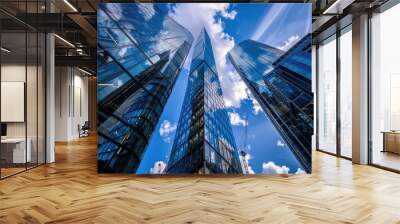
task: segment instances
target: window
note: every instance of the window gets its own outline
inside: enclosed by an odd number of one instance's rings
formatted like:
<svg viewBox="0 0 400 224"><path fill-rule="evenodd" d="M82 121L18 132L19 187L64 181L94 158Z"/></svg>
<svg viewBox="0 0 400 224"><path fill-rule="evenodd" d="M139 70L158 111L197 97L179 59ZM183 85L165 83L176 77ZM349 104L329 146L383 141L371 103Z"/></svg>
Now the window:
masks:
<svg viewBox="0 0 400 224"><path fill-rule="evenodd" d="M321 44L318 49L318 119L318 149L332 153L336 153L336 93L337 95L336 86L336 75L337 77L336 68L336 36L331 36L326 42Z"/></svg>
<svg viewBox="0 0 400 224"><path fill-rule="evenodd" d="M15 25L11 30L6 25L0 29L0 71L0 83L1 96L0 103L2 137L0 147L0 179L45 163L45 62L46 54L45 49L46 39L44 34L23 25ZM40 5L43 5L44 1L37 1L28 3L20 1L18 5L21 11L19 15L23 17L23 13L42 13ZM0 12L0 17L4 20L14 21L7 15ZM3 6L10 4L5 2Z"/></svg>
<svg viewBox="0 0 400 224"><path fill-rule="evenodd" d="M340 39L340 150L341 156L352 158L352 38L351 25L347 29L343 30Z"/></svg>
<svg viewBox="0 0 400 224"><path fill-rule="evenodd" d="M398 21L400 21L400 3L387 10L378 14L374 14L371 20L371 78L370 76L371 94L370 101L371 139L372 143L370 156L373 164L397 170L400 170L400 107L399 103L400 89L400 65L398 57L398 52L400 52L400 34L398 31Z"/></svg>

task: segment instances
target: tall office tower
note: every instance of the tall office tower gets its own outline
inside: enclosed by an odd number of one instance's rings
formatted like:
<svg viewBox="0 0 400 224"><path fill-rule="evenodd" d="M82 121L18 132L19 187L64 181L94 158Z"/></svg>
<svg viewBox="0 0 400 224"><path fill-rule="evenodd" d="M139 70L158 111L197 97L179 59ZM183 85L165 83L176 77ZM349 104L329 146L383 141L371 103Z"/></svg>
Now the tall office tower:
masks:
<svg viewBox="0 0 400 224"><path fill-rule="evenodd" d="M166 173L223 173L238 174L242 173L239 157L228 115L225 109L222 92L216 68L211 42L206 30L203 28L195 44L188 83L174 142L167 167Z"/></svg>
<svg viewBox="0 0 400 224"><path fill-rule="evenodd" d="M150 4L124 4L108 3L98 5L98 92L98 154L98 172L112 172L135 173L140 163L153 132L190 49L193 39L189 31L183 27L154 5Z"/></svg>
<svg viewBox="0 0 400 224"><path fill-rule="evenodd" d="M298 160L306 172L311 173L311 139L313 132L313 95L311 89L311 36L307 35L299 41L287 51L283 52L277 49L252 40L245 41L236 46L229 52L228 56L231 62L251 91L286 143Z"/></svg>

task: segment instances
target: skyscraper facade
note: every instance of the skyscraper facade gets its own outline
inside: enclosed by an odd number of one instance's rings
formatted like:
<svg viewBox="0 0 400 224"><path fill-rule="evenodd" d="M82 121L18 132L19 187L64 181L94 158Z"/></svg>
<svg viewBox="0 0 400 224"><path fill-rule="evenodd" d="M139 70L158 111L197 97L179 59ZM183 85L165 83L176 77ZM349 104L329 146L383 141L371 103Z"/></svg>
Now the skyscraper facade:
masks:
<svg viewBox="0 0 400 224"><path fill-rule="evenodd" d="M259 94L254 94L255 93L260 93L266 91L266 87L263 79L265 74L273 70L274 69L273 64L281 56L284 54L284 51L278 49L252 40L246 40L235 46L228 54L228 57L235 68L243 80L253 93L253 95L257 98Z"/></svg>
<svg viewBox="0 0 400 224"><path fill-rule="evenodd" d="M174 174L185 173L200 173L204 174L215 173L238 174L243 173L240 162L238 153L228 115L225 109L222 92L216 68L211 41L205 29L203 29L196 41L193 53L188 83L174 142L169 159L166 172Z"/></svg>
<svg viewBox="0 0 400 224"><path fill-rule="evenodd" d="M285 52L264 44L251 40L242 42L229 52L228 57L257 100L284 140L306 172L311 173L311 139L313 132L313 95L311 89L311 36L307 35L296 43L295 45Z"/></svg>
<svg viewBox="0 0 400 224"><path fill-rule="evenodd" d="M190 49L193 39L189 31L168 16L166 12L162 11L152 4L108 4L98 4L98 89L97 93L98 107L98 172L109 172L135 173L140 163L153 132Z"/></svg>

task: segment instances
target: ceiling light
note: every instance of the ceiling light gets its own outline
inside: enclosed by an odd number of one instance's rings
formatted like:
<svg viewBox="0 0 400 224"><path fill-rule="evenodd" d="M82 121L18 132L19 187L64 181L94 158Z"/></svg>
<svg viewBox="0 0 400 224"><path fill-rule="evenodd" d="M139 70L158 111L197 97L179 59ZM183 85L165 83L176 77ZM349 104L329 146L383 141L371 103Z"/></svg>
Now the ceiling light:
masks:
<svg viewBox="0 0 400 224"><path fill-rule="evenodd" d="M78 12L78 11L68 0L64 0L64 3L68 5L74 12Z"/></svg>
<svg viewBox="0 0 400 224"><path fill-rule="evenodd" d="M324 11L322 14L326 15L331 14L342 14L344 9L346 8L354 2L356 0L337 0L325 10Z"/></svg>
<svg viewBox="0 0 400 224"><path fill-rule="evenodd" d="M55 36L56 37L62 41L66 44L73 48L75 48L75 45L74 45L70 42L60 36L56 34L54 34Z"/></svg>
<svg viewBox="0 0 400 224"><path fill-rule="evenodd" d="M88 55L83 49L79 48L77 48L76 51L77 54L80 55Z"/></svg>
<svg viewBox="0 0 400 224"><path fill-rule="evenodd" d="M0 48L2 52L3 51L7 53L10 53L12 51L6 48L2 47Z"/></svg>
<svg viewBox="0 0 400 224"><path fill-rule="evenodd" d="M336 6L337 8L337 6L340 1L341 0L337 0L325 10L324 11L322 14L328 14L332 13L332 11L331 13L332 9L336 9L337 10Z"/></svg>
<svg viewBox="0 0 400 224"><path fill-rule="evenodd" d="M90 76L93 74L89 72L78 67L78 71L79 70L84 73Z"/></svg>

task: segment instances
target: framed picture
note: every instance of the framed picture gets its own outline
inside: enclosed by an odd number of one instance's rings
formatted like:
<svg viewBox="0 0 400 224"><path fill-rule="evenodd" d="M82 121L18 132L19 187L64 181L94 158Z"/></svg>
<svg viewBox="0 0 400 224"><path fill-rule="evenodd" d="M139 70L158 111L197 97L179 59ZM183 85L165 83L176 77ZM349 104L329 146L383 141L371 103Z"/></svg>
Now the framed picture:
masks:
<svg viewBox="0 0 400 224"><path fill-rule="evenodd" d="M218 3L103 3L98 5L98 86L97 90L98 110L98 172L103 173L163 174L175 175L199 174L240 175L263 174L295 174L311 172L311 138L313 134L313 94L311 88L311 4L269 3L242 3L238 4Z"/></svg>

